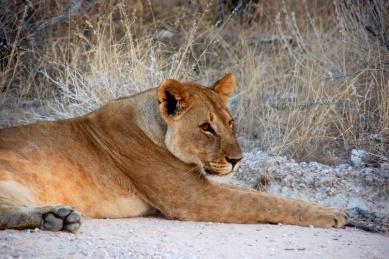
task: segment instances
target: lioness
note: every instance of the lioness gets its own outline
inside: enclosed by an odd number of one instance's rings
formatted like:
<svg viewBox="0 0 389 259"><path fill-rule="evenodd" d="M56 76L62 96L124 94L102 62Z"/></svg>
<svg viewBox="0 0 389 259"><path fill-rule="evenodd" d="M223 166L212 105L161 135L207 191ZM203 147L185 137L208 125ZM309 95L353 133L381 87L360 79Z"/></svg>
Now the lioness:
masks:
<svg viewBox="0 0 389 259"><path fill-rule="evenodd" d="M0 228L38 228L55 231L62 230L74 232L80 227L80 215L73 207L88 217L99 218L117 218L145 216L161 213L167 218L183 220L240 223L279 223L323 227L343 227L346 222L344 215L335 209L296 200L282 198L268 194L215 183L211 181L230 175L238 168L242 153L235 137L235 125L228 108L229 98L235 89L236 81L232 74L228 74L208 88L189 82L183 83L173 80L164 81L159 87L130 97L117 99L105 105L96 111L78 118L49 122L42 122L0 130Z"/></svg>

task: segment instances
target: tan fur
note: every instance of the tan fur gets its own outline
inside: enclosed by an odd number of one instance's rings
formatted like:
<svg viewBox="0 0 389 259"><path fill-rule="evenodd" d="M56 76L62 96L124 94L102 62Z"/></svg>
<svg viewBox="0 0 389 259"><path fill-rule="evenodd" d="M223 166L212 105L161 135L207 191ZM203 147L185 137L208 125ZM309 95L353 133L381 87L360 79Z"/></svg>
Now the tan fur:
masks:
<svg viewBox="0 0 389 259"><path fill-rule="evenodd" d="M246 223L280 223L326 227L341 227L346 223L344 215L334 209L313 204L210 182L207 177L229 176L239 165L241 151L235 138L233 121L227 109L228 99L235 87L235 78L229 74L217 82L211 89L192 83L183 83L173 80L166 81L159 87L131 97L118 99L85 116L68 120L38 123L0 130L0 228L34 227L32 223L7 223L10 212L19 213L21 205L40 207L39 213L47 212L47 205L59 204L72 206L87 216L97 218L116 218L153 215L157 210L167 217L183 220ZM211 133L204 123L209 123L215 134ZM54 215L59 210L55 207Z"/></svg>

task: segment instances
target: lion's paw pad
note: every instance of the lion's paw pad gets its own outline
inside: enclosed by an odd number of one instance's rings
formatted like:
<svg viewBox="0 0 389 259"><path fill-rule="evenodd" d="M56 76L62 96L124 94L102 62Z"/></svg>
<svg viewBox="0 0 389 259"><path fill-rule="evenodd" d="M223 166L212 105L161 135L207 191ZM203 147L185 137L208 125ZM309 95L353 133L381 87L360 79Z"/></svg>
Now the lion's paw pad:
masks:
<svg viewBox="0 0 389 259"><path fill-rule="evenodd" d="M60 231L62 230L72 232L76 232L79 228L81 224L81 216L78 212L73 209L69 207L53 207L50 211L42 215L42 223L41 227L43 230L54 231Z"/></svg>

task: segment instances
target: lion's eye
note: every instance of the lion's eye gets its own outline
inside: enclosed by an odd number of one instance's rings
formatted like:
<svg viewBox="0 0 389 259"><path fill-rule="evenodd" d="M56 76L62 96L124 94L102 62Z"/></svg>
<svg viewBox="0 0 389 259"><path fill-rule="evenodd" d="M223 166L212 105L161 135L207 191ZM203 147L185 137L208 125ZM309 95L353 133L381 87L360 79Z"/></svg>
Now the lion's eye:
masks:
<svg viewBox="0 0 389 259"><path fill-rule="evenodd" d="M230 120L229 122L229 126L232 127L234 126L234 120Z"/></svg>
<svg viewBox="0 0 389 259"><path fill-rule="evenodd" d="M204 123L200 125L201 130L205 133L210 134L211 134L215 135L216 133L209 123Z"/></svg>

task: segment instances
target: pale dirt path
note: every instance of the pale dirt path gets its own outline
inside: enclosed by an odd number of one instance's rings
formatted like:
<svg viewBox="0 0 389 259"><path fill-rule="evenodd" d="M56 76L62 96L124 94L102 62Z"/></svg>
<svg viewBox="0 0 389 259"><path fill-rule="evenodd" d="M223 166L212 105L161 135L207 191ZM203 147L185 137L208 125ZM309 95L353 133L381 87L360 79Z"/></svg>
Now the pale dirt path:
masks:
<svg viewBox="0 0 389 259"><path fill-rule="evenodd" d="M77 235L60 232L55 233L36 230L26 230L20 231L12 230L0 231L0 258L7 258L19 257L24 258L82 258L86 257L97 258L259 258L389 258L389 237L378 234L374 234L350 228L346 229L320 229L281 225L245 225L183 222L154 218L136 218L132 219L108 220L84 220L81 230Z"/></svg>

